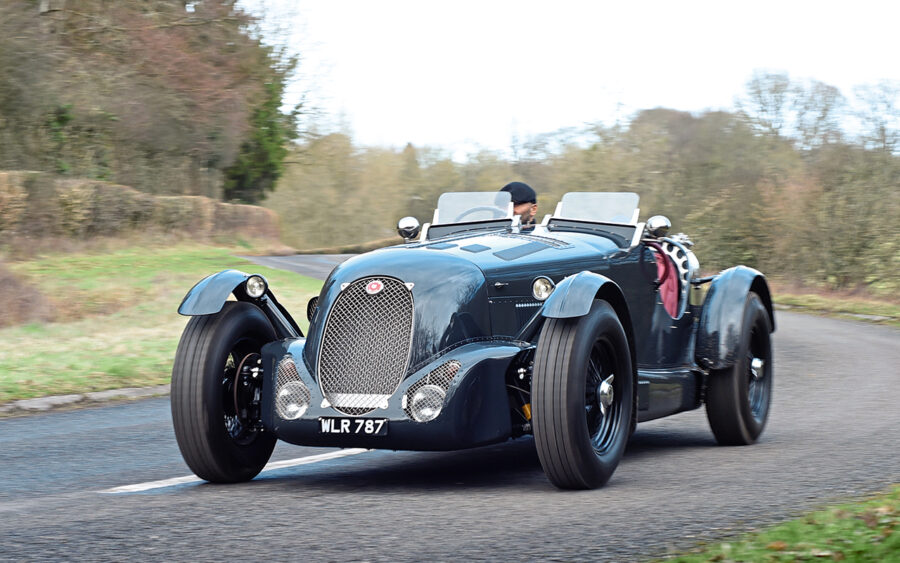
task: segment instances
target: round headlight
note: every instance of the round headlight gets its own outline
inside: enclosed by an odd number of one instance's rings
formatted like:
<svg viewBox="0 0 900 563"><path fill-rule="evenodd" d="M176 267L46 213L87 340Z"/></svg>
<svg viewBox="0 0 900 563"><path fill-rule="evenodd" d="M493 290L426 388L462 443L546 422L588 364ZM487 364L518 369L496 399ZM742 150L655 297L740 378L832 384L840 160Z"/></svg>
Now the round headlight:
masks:
<svg viewBox="0 0 900 563"><path fill-rule="evenodd" d="M548 278L544 277L540 277L534 280L532 289L534 298L540 301L546 300L552 293L555 288L555 284Z"/></svg>
<svg viewBox="0 0 900 563"><path fill-rule="evenodd" d="M294 420L304 415L309 408L310 400L310 393L307 387L301 382L297 381L293 381L285 384L280 387L276 395L275 404L276 410L279 416L285 420Z"/></svg>
<svg viewBox="0 0 900 563"><path fill-rule="evenodd" d="M414 420L418 422L427 422L436 418L440 413L442 409L445 396L445 391L441 388L435 385L428 384L421 387L414 393L410 402L410 412Z"/></svg>
<svg viewBox="0 0 900 563"><path fill-rule="evenodd" d="M252 275L247 279L245 287L246 287L246 293L252 298L256 299L261 297L265 293L267 286L266 282L260 275Z"/></svg>

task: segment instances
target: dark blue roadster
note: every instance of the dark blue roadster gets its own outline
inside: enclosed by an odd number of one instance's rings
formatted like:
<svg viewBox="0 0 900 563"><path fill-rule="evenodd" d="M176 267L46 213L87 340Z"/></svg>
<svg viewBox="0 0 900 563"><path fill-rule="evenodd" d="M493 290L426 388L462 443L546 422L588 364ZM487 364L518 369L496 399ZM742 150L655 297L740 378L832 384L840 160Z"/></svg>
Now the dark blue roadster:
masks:
<svg viewBox="0 0 900 563"><path fill-rule="evenodd" d="M741 265L703 278L689 238L682 234L669 236L670 222L660 215L640 223L636 193L568 193L539 225L521 226L507 192L444 193L431 222L421 227L415 219L404 218L397 229L407 242L357 256L336 267L307 309L310 326L306 337L261 276L230 270L207 277L190 290L178 312L192 316L180 341L173 370L171 398L175 433L185 461L199 477L216 483L250 480L266 465L277 439L300 445L419 450L446 450L476 447L532 433L540 462L551 482L561 488L595 488L612 476L636 424L705 405L711 429L720 445L753 444L764 428L769 410L773 375L771 336L775 325L770 292L763 274Z"/></svg>

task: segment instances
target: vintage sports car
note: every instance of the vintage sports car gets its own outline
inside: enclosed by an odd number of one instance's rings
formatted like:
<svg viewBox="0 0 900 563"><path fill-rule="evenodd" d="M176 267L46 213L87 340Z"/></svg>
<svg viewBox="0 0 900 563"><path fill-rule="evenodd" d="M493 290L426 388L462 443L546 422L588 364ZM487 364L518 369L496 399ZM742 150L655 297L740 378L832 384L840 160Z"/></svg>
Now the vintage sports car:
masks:
<svg viewBox="0 0 900 563"><path fill-rule="evenodd" d="M752 444L764 429L769 409L773 376L771 336L775 323L769 288L763 274L740 265L709 277L698 277L699 264L685 235L668 236L670 221L661 215L639 223L638 196L632 193L568 193L538 226L522 226L506 192L444 193L429 225L404 217L397 228L407 242L353 257L335 268L308 307L309 329L306 337L262 277L228 269L205 278L189 291L178 311L191 316L179 344L172 375L171 402L175 433L185 461L197 476L216 483L250 480L264 468L278 439L299 445L405 450L448 450L477 447L532 433L541 465L552 484L562 488L593 488L603 485L615 471L636 424L706 405L709 424L720 445Z"/></svg>

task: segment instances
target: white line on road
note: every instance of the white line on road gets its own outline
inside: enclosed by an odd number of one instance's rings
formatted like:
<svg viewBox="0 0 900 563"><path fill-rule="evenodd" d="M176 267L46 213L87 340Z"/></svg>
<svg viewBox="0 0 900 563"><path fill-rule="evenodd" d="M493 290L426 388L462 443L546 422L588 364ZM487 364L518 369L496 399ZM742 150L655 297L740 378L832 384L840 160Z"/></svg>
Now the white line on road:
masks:
<svg viewBox="0 0 900 563"><path fill-rule="evenodd" d="M352 448L322 454L268 463L261 472L315 463L360 454L371 450L359 448ZM99 491L101 493L133 493L183 484L204 481L196 476L186 476L117 487Z"/></svg>

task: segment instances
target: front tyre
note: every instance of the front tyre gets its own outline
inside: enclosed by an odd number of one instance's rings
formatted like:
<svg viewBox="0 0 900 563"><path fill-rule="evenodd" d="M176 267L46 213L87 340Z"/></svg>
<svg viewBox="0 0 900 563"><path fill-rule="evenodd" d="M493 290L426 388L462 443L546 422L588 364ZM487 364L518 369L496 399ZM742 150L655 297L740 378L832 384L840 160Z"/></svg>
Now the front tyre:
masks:
<svg viewBox="0 0 900 563"><path fill-rule="evenodd" d="M262 346L276 339L273 327L260 309L253 304L242 302L227 302L218 314L191 317L178 344L172 376L171 408L177 442L186 463L197 476L210 482L227 483L250 480L262 470L272 453L276 440L275 436L263 430L259 424L259 396L262 378L260 356Z"/></svg>
<svg viewBox="0 0 900 563"><path fill-rule="evenodd" d="M631 430L634 399L634 382L630 352L625 331L613 308L605 301L595 300L588 314L579 318L546 320L536 349L532 390L534 435L539 460L549 480L558 487L568 489L588 489L603 486L611 477L623 455Z"/></svg>
<svg viewBox="0 0 900 563"><path fill-rule="evenodd" d="M745 307L737 359L734 365L728 368L710 371L707 389L707 416L711 428L719 445L748 445L754 443L763 430L768 416L772 390L773 370L771 339L771 321L763 303L757 294L750 292Z"/></svg>

